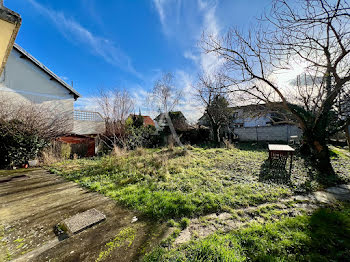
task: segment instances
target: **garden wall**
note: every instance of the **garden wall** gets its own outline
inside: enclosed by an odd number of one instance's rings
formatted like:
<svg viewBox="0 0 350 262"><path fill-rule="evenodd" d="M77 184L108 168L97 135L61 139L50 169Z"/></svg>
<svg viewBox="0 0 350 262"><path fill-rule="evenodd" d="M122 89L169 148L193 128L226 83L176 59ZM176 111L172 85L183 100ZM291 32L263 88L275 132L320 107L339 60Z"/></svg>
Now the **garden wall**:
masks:
<svg viewBox="0 0 350 262"><path fill-rule="evenodd" d="M235 127L234 132L238 137L239 141L284 141L288 143L290 136L296 136L301 137L302 131L297 126L293 125L280 125L276 126L272 126L252 127Z"/></svg>

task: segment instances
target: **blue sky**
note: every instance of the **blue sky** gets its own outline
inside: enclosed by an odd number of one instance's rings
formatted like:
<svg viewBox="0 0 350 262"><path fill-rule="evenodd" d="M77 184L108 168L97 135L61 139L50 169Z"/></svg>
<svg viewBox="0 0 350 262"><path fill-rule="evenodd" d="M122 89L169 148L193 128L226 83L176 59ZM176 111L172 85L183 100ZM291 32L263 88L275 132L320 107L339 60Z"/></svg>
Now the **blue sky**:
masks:
<svg viewBox="0 0 350 262"><path fill-rule="evenodd" d="M140 106L143 113L155 115L145 102L145 97L162 72L174 72L177 86L185 90L185 95L178 108L193 122L200 114L200 109L192 100L191 84L195 81L199 70L210 71L219 63L213 56L203 54L197 44L203 31L219 34L224 33L230 27L241 27L254 26L254 17L260 14L269 5L270 0L134 0L70 0L5 0L5 6L21 14L23 21L16 42L68 83L74 82L74 88L84 96L75 103L77 107L91 109L95 107L94 99L99 88L127 88L137 100L136 112Z"/></svg>

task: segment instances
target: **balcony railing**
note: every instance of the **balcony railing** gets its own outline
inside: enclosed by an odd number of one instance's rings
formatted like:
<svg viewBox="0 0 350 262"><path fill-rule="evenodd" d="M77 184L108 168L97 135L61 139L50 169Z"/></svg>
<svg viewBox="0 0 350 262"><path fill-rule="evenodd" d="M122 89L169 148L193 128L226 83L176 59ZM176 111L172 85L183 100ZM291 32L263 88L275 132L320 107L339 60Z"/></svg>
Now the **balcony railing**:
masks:
<svg viewBox="0 0 350 262"><path fill-rule="evenodd" d="M89 111L75 110L74 111L74 120L83 121L104 122L103 118L100 113L96 112Z"/></svg>

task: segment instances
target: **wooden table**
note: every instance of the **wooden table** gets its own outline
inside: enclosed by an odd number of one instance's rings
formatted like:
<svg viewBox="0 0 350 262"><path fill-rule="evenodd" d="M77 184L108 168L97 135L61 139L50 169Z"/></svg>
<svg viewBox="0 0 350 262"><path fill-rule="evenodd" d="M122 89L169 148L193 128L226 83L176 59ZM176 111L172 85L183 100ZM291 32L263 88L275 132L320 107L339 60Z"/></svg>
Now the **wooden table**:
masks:
<svg viewBox="0 0 350 262"><path fill-rule="evenodd" d="M296 149L294 149L288 145L278 144L269 144L268 147L269 152L270 168L271 168L273 159L274 160L285 161L287 160L290 155L291 157L290 166L289 170L290 174L292 169L293 155Z"/></svg>

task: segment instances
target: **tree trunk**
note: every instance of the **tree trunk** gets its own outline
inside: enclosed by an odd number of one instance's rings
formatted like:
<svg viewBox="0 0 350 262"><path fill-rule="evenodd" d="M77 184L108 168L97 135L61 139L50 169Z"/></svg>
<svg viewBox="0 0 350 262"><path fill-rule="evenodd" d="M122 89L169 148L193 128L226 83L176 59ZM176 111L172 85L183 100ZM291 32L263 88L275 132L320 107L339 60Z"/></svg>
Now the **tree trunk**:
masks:
<svg viewBox="0 0 350 262"><path fill-rule="evenodd" d="M303 153L307 152L311 156L312 164L318 171L319 173L317 178L322 184L329 185L335 184L338 180L330 160L330 152L325 139L319 139L315 136L311 135L305 136L304 132L304 137L306 144L303 145L310 148Z"/></svg>
<svg viewBox="0 0 350 262"><path fill-rule="evenodd" d="M212 125L213 135L214 142L218 145L220 144L220 126L218 125Z"/></svg>
<svg viewBox="0 0 350 262"><path fill-rule="evenodd" d="M183 145L180 140L179 136L178 136L174 127L171 119L168 112L167 113L166 111L165 116L167 122L172 135L175 141L178 145L178 146L183 147Z"/></svg>
<svg viewBox="0 0 350 262"><path fill-rule="evenodd" d="M336 174L335 173L330 161L330 153L328 148L327 145L321 145L319 141L314 141L314 154L316 158L318 161L319 171L324 174L331 176L333 176Z"/></svg>
<svg viewBox="0 0 350 262"><path fill-rule="evenodd" d="M349 148L349 152L350 150L350 116L347 121L346 128L345 126L345 131L347 139L348 146Z"/></svg>

